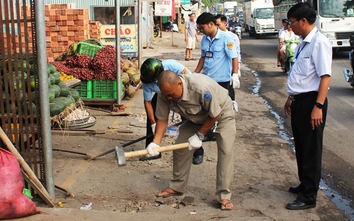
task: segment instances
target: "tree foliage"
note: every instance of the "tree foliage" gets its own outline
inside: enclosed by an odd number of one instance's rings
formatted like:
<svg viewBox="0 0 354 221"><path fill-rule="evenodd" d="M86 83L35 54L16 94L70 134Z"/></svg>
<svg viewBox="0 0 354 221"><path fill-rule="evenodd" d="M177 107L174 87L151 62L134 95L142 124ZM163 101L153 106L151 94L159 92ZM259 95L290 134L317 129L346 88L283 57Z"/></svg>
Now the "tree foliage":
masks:
<svg viewBox="0 0 354 221"><path fill-rule="evenodd" d="M217 2L217 0L202 0L202 2L205 6L210 7L216 4Z"/></svg>

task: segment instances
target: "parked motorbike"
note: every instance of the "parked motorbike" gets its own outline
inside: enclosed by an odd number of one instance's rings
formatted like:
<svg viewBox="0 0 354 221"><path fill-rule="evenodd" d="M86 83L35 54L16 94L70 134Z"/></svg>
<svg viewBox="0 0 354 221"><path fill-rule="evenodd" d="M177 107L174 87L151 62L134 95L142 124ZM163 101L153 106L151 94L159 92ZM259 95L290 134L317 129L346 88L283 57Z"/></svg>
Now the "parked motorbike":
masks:
<svg viewBox="0 0 354 221"><path fill-rule="evenodd" d="M284 44L286 44L286 48L285 52L286 52L285 56L285 60L281 59L282 69L283 67L283 72L286 73L290 70L294 62L294 54L299 41L297 40L286 40L285 39Z"/></svg>
<svg viewBox="0 0 354 221"><path fill-rule="evenodd" d="M166 31L172 31L173 29L173 25L171 21L163 23L163 30Z"/></svg>
<svg viewBox="0 0 354 221"><path fill-rule="evenodd" d="M354 81L353 72L350 70L346 68L344 68L343 72L345 80L354 88ZM353 49L349 52L349 56L350 64L353 71L354 69L354 31L350 37L350 41L349 41L352 48Z"/></svg>
<svg viewBox="0 0 354 221"><path fill-rule="evenodd" d="M158 24L155 24L154 27L153 32L154 30L154 36L155 38L159 36L160 32L160 28Z"/></svg>
<svg viewBox="0 0 354 221"><path fill-rule="evenodd" d="M236 26L235 29L234 33L240 38L238 39L242 39L242 31L240 26Z"/></svg>

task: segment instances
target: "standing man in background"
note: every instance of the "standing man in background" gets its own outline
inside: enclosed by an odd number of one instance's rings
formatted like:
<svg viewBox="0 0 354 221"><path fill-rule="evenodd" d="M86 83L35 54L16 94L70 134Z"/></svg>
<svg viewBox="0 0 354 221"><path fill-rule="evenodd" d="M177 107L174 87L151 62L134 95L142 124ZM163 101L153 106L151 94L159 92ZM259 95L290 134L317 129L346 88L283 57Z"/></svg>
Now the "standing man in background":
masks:
<svg viewBox="0 0 354 221"><path fill-rule="evenodd" d="M317 194L321 177L321 172L323 141L323 133L325 127L328 103L327 96L331 78L332 54L332 49L331 44L327 37L320 33L314 24L316 17L315 9L307 2L305 3L298 3L290 8L287 15L294 33L301 36L295 55L295 61L289 73L287 84L287 92L289 95L284 106L285 115L291 116L291 125L294 138L297 164L298 168L299 185L290 187L289 192L298 195L294 202L287 203L286 208L290 210L300 210L316 207Z"/></svg>
<svg viewBox="0 0 354 221"><path fill-rule="evenodd" d="M185 60L188 61L193 59L192 52L194 48L195 50L195 44L196 40L198 43L197 26L197 25L195 21L196 16L195 13L191 13L189 16L189 20L185 23L185 40L187 44L186 47L185 56Z"/></svg>
<svg viewBox="0 0 354 221"><path fill-rule="evenodd" d="M226 32L219 30L216 25L216 20L214 16L210 13L202 13L197 20L197 24L199 29L204 35L201 42L201 56L199 60L198 64L194 72L199 74L202 70L202 73L210 77L216 81L220 85L229 91L230 91L230 81L232 80L232 76L238 77L238 56L235 45L234 41L230 35ZM230 98L234 101L234 96L229 93Z"/></svg>
<svg viewBox="0 0 354 221"><path fill-rule="evenodd" d="M230 81L230 83L231 86L229 90L230 95L234 97L234 89L240 87L240 83L239 78L241 74L240 73L241 54L240 53L240 41L238 37L235 33L232 32L227 30L226 26L227 24L227 20L226 16L219 14L215 16L216 22L216 26L221 30L226 32L231 36L234 41L237 53L238 59L238 70L237 74L233 74L232 79L234 80Z"/></svg>

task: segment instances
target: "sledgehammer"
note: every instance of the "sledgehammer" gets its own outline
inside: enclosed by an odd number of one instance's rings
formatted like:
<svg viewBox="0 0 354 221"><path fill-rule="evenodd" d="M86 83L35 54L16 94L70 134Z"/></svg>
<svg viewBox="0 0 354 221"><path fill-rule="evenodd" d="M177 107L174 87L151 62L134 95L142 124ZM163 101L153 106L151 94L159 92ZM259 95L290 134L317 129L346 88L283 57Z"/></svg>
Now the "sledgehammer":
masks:
<svg viewBox="0 0 354 221"><path fill-rule="evenodd" d="M117 146L116 145L115 150L117 156L118 166L122 166L126 165L126 158L130 158L134 157L143 156L148 154L148 152L146 149L137 151L128 152L124 152L123 147L119 147ZM183 149L188 147L189 145L188 141L187 143L182 143L174 145L166 146L157 148L153 148L154 151L163 152L167 152L167 151Z"/></svg>

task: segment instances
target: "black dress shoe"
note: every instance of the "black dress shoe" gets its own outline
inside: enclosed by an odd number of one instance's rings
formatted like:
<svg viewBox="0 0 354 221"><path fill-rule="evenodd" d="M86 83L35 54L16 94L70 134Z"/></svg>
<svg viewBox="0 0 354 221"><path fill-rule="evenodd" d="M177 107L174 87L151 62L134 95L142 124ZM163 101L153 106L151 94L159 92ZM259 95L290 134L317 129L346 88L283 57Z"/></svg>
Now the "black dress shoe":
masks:
<svg viewBox="0 0 354 221"><path fill-rule="evenodd" d="M310 204L305 203L298 200L296 200L292 202L287 204L286 207L286 209L293 210L302 210L316 207L316 203Z"/></svg>
<svg viewBox="0 0 354 221"><path fill-rule="evenodd" d="M203 161L203 153L202 155L194 156L193 159L193 163L194 165L198 165L202 163Z"/></svg>
<svg viewBox="0 0 354 221"><path fill-rule="evenodd" d="M299 194L300 192L300 187L298 186L291 186L288 191L291 193L295 194Z"/></svg>
<svg viewBox="0 0 354 221"><path fill-rule="evenodd" d="M161 157L161 153L159 153L159 155L152 157L143 156L139 158L139 161L144 161L151 160L160 159Z"/></svg>

